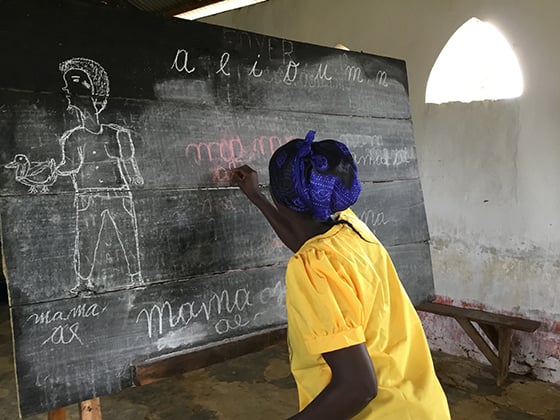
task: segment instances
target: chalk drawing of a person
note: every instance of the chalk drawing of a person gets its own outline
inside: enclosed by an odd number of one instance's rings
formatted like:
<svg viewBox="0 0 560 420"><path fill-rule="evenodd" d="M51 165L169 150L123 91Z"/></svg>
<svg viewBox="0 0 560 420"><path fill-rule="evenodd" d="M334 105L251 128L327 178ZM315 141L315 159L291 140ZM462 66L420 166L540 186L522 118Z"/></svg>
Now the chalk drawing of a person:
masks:
<svg viewBox="0 0 560 420"><path fill-rule="evenodd" d="M59 140L62 158L58 164L52 159L42 162L31 162L25 154L17 154L13 161L3 166L15 170L16 181L29 187L29 194L47 193L59 176L67 176L71 178L75 190L76 228L74 254L74 267L77 280L70 293L95 292L92 276L101 239L105 226L112 230L125 256L128 275L132 285L143 284L141 271L137 220L130 185L143 185L144 181L136 162L134 146L130 130L116 124L100 124L99 114L105 109L109 94L109 81L106 71L99 63L87 58L72 58L59 64L64 83L63 90L68 101L67 110L77 116L79 124L64 133Z"/></svg>
<svg viewBox="0 0 560 420"><path fill-rule="evenodd" d="M144 183L135 158L135 151L130 130L116 124L100 124L99 115L105 108L109 94L109 81L106 71L99 63L87 58L72 58L62 62L59 66L65 84L63 88L68 102L67 110L77 116L79 124L65 132L59 140L62 154L62 158L56 169L58 176L70 176L75 189L76 226L74 260L74 266L77 278L76 286L71 289L71 293L90 292L95 291L92 275L103 230L107 228L112 230L125 256L130 283L134 285L142 284L137 219L130 186Z"/></svg>

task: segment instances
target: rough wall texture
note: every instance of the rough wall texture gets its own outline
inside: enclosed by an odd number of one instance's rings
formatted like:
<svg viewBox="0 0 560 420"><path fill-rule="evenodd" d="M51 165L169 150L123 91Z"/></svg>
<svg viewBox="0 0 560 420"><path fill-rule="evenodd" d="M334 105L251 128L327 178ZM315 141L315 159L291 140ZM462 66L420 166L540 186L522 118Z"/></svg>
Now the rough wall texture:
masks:
<svg viewBox="0 0 560 420"><path fill-rule="evenodd" d="M519 0L483 0L459 1L419 0L409 1L355 0L343 2L332 0L273 0L262 4L206 19L207 22L328 46L343 44L352 50L401 58L407 62L412 110L420 169L432 242L432 253L436 294L455 304L463 302L492 311L520 316L542 321L544 325L534 334L516 334L513 358L516 370L528 371L545 380L560 383L560 267L560 193L557 188L560 177L560 118L556 115L560 105L560 57L557 53L560 30L556 20L560 13L560 2L553 0L530 2ZM440 51L456 29L473 16L494 24L510 42L521 64L525 88L523 96L513 100L435 105L424 103L425 91L429 73ZM424 320L427 333L433 346L449 353L478 355L453 320L427 315Z"/></svg>

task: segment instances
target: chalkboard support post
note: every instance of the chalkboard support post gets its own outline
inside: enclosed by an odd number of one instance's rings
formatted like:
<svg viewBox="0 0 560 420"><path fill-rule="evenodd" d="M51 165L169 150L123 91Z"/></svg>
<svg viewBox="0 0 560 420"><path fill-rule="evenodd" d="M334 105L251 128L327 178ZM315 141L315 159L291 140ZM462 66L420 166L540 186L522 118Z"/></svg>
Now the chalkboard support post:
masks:
<svg viewBox="0 0 560 420"><path fill-rule="evenodd" d="M100 398L99 397L81 402L79 403L80 415L80 420L102 420L101 411Z"/></svg>
<svg viewBox="0 0 560 420"><path fill-rule="evenodd" d="M102 420L100 401L100 398L93 398L95 399L86 400L79 403L78 406L80 416L80 420ZM67 420L66 411L66 407L62 407L48 411L48 420Z"/></svg>
<svg viewBox="0 0 560 420"><path fill-rule="evenodd" d="M60 407L62 408L55 409L48 412L48 420L66 420L66 408L64 407Z"/></svg>

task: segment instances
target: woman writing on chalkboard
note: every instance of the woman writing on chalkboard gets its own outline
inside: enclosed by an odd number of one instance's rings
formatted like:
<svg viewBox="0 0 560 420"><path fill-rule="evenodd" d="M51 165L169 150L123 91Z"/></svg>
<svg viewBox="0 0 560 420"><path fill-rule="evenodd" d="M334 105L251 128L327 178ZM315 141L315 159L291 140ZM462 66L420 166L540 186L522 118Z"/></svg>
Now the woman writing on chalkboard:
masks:
<svg viewBox="0 0 560 420"><path fill-rule="evenodd" d="M300 409L293 419L345 419L353 417L360 419L425 419L444 420L450 417L445 395L435 374L427 342L418 317L398 278L388 253L369 229L349 208L357 201L361 188L355 163L347 147L336 140L313 141L315 133L311 130L305 138L293 140L276 150L269 163L270 189L274 205L259 191L257 173L248 166L233 169L233 178L252 203L258 207L280 238L294 253L286 267L286 300L291 371L297 384Z"/></svg>

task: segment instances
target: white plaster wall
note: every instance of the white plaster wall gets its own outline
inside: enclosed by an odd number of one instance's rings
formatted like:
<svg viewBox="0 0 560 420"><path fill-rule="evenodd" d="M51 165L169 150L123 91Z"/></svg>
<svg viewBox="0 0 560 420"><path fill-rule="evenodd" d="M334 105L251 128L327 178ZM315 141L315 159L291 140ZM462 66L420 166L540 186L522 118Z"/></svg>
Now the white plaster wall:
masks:
<svg viewBox="0 0 560 420"><path fill-rule="evenodd" d="M497 311L527 316L545 322L541 335L521 336L521 353L534 353L534 348L552 358L541 367L549 371L547 379L560 382L560 56L560 0L346 0L270 0L265 3L205 19L207 22L331 47L341 42L351 50L401 58L407 62L410 98L421 178L432 242L432 255L436 293L457 303L464 302ZM520 99L437 105L424 103L425 90L429 73L440 51L456 29L473 16L492 23L501 30L512 46L520 62L524 76L525 92ZM445 336L442 327L427 326L427 334ZM540 348L533 340L542 340Z"/></svg>

